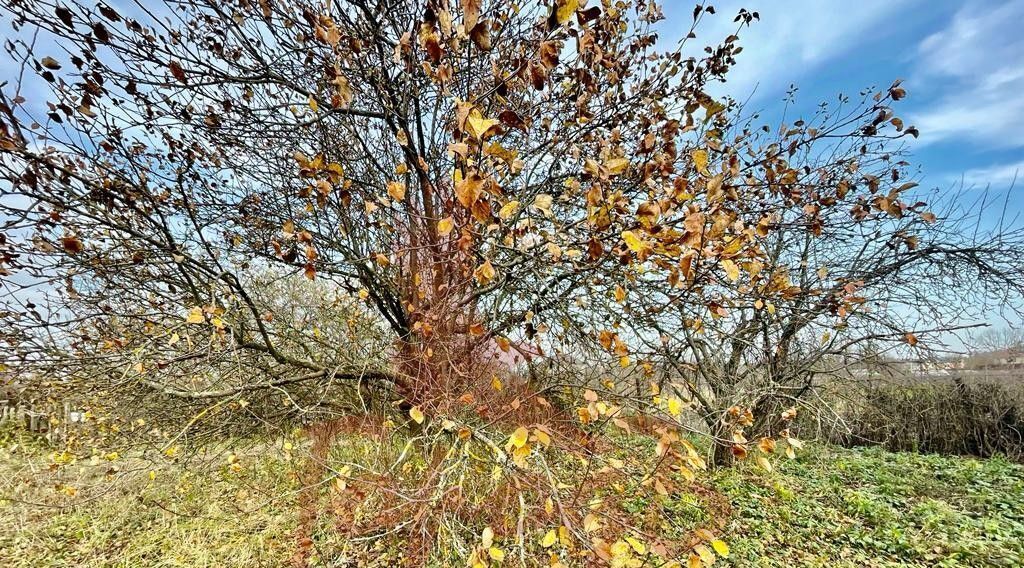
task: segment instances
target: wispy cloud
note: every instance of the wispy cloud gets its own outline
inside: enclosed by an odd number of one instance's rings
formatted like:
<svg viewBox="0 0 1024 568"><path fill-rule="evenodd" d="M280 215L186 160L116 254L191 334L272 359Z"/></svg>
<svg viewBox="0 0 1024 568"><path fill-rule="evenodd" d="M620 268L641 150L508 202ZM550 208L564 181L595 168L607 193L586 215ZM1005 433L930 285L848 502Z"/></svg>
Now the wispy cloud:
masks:
<svg viewBox="0 0 1024 568"><path fill-rule="evenodd" d="M913 80L918 86L915 91L933 91L945 93L927 106L910 115L911 120L922 132L921 143L926 144L950 139L963 140L990 147L1024 147L1024 87L1024 34L1020 33L1019 25L1024 18L1024 0L1012 0L999 4L988 2L973 2L960 9L946 27L922 40L917 49L917 70Z"/></svg>
<svg viewBox="0 0 1024 568"><path fill-rule="evenodd" d="M965 187L987 187L1006 188L1012 185L1024 183L1024 160L1008 163L998 164L970 169L961 173L946 175L946 181L957 183L962 181Z"/></svg>
<svg viewBox="0 0 1024 568"><path fill-rule="evenodd" d="M762 0L744 1L729 0L715 3L717 15L707 26L702 26L702 39L709 42L720 40L737 29L732 19L741 7L759 12L761 20L740 32L740 45L750 47L737 56L737 65L730 71L724 91L740 100L746 99L757 87L757 97L782 95L791 83L800 83L817 69L861 44L865 34L917 0L860 0L853 9L847 0L795 0L783 3Z"/></svg>

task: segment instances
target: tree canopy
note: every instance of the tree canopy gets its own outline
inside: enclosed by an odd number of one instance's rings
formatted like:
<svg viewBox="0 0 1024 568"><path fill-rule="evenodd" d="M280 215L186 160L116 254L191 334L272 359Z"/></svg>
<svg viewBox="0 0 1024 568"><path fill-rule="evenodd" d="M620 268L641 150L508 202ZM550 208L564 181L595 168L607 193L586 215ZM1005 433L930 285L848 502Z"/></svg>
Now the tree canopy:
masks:
<svg viewBox="0 0 1024 568"><path fill-rule="evenodd" d="M995 294L1011 285L1016 269L989 248L970 258L918 239L938 220L912 193L916 176L898 141L917 134L891 108L907 94L898 82L822 108L813 118L767 127L735 100L715 94L739 55L738 34L759 16L744 9L735 16L736 35L698 39L697 30L715 8L698 4L678 42L661 37L661 10L654 2L428 0L258 1L169 0L118 11L108 4L31 0L3 6L15 30L5 47L22 72L3 86L0 113L0 269L10 295L1 317L8 366L46 375L51 385L156 403L152 410L185 433L212 407L233 409L229 425L325 420L328 415L381 415L405 422L433 447L431 471L401 507L434 535L444 511L415 514L459 478L454 447L475 447L521 478L503 499L515 505L524 485L557 498L557 522L531 518L546 549L559 542L605 560L643 556L643 543L603 526L581 493L595 495L609 466L600 449L642 415L656 418L643 491L666 493L671 469L691 479L706 461L681 434L680 409L695 406L724 454L770 456L776 445L800 446L788 428L797 394L766 398L743 388L743 374L769 370L761 385L800 388L809 366L786 357L807 330L831 329L833 338L876 312L864 290L891 290L892 276L913 259L959 258L991 279ZM543 455L551 447L581 460L571 482L552 480ZM915 330L884 322L861 336L915 346ZM481 564L497 559L492 531L471 555ZM561 482L578 490L571 502L558 500ZM698 558L693 550L658 550L667 557ZM178 440L171 432L156 443L165 451ZM387 472L365 471L370 486ZM555 373L561 365L592 372ZM447 503L460 513L471 504Z"/></svg>

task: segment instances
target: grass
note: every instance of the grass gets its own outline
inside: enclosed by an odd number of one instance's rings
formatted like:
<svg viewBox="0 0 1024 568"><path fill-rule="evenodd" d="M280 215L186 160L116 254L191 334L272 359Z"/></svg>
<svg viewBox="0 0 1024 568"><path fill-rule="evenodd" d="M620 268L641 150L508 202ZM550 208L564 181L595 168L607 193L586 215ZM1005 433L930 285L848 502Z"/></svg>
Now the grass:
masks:
<svg viewBox="0 0 1024 568"><path fill-rule="evenodd" d="M4 567L89 567L284 566L293 551L293 491L296 484L290 475L291 466L281 453L267 454L246 464L245 468L216 467L195 475L173 464L154 464L145 459L83 459L53 470L48 467L54 457L43 448L10 443L0 453L0 558Z"/></svg>
<svg viewBox="0 0 1024 568"><path fill-rule="evenodd" d="M978 460L966 458L889 452L876 448L852 450L818 446L769 475L745 469L717 473L714 487L729 496L735 511L728 529L733 536L731 560L739 566L1018 566L1024 564L1024 467L1001 459Z"/></svg>
<svg viewBox="0 0 1024 568"><path fill-rule="evenodd" d="M749 464L703 476L699 485L651 503L640 497L624 500L623 507L638 515L662 514L665 538L683 538L686 530L719 521L732 553L715 565L752 566L1016 566L1024 564L1024 467L999 459L986 460L811 446L795 460L781 459L772 473ZM0 514L0 556L9 567L72 566L212 566L251 567L288 565L297 548L299 461L281 441L270 442L232 460L214 451L206 455L213 467L187 470L172 462L150 473L151 463L137 458L82 459L52 470L47 467L54 458L44 446L0 436ZM310 566L345 566L349 545L330 533L331 519L318 520ZM359 448L366 441L353 439L351 448ZM520 565L512 556L504 564Z"/></svg>

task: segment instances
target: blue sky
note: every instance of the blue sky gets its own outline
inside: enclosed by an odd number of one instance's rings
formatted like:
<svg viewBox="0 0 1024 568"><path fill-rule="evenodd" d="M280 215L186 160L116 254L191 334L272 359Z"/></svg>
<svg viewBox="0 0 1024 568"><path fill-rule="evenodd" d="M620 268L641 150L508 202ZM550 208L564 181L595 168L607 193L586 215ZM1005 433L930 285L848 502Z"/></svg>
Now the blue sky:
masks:
<svg viewBox="0 0 1024 568"><path fill-rule="evenodd" d="M1024 215L1024 34L1019 28L1024 19L1024 0L709 0L718 12L701 23L697 44L716 44L738 28L732 20L740 7L759 12L761 19L739 33L743 50L723 90L739 100L750 100L750 107L764 111L766 119L782 108L783 97L791 83L799 87L796 111L809 116L820 101L835 101L838 93L854 94L869 86L885 87L899 77L910 94L896 107L897 115L920 129L920 139L910 141L912 161L923 169L922 189L950 188L962 181L979 193L988 186L995 195L1008 191L1016 175L1022 178L1010 194L1006 213ZM663 40L674 42L689 26L696 0L663 0L666 19L661 25ZM13 74L13 63L4 57L0 59L0 75ZM133 11L123 2L110 2L126 13Z"/></svg>
<svg viewBox="0 0 1024 568"><path fill-rule="evenodd" d="M1010 216L1024 212L1024 34L1019 28L1024 20L1024 0L954 1L902 0L730 0L712 3L718 11L698 29L698 40L714 44L736 29L732 19L741 7L760 13L760 21L741 31L739 44L745 47L724 91L742 101L752 96L751 107L770 112L779 108L790 83L798 86L797 111L809 116L819 101L833 101L839 92L854 95L867 86L885 86L900 77L910 95L896 107L897 114L920 129L920 138L909 145L913 162L922 166L922 188L950 188L961 182L979 192L988 187L997 195L1010 189L1014 176L1021 178L1011 192L1006 210ZM691 21L693 2L666 1L664 34L670 36Z"/></svg>

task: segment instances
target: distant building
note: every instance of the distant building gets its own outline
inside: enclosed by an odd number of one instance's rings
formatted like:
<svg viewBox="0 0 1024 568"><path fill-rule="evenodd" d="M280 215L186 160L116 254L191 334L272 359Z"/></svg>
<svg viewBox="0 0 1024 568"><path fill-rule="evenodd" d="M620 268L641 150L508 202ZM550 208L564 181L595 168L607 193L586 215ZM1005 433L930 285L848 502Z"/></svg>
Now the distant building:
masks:
<svg viewBox="0 0 1024 568"><path fill-rule="evenodd" d="M966 359L964 367L968 369L993 370L1015 370L1024 369L1024 346L1016 346L1010 348L987 352L970 354Z"/></svg>

